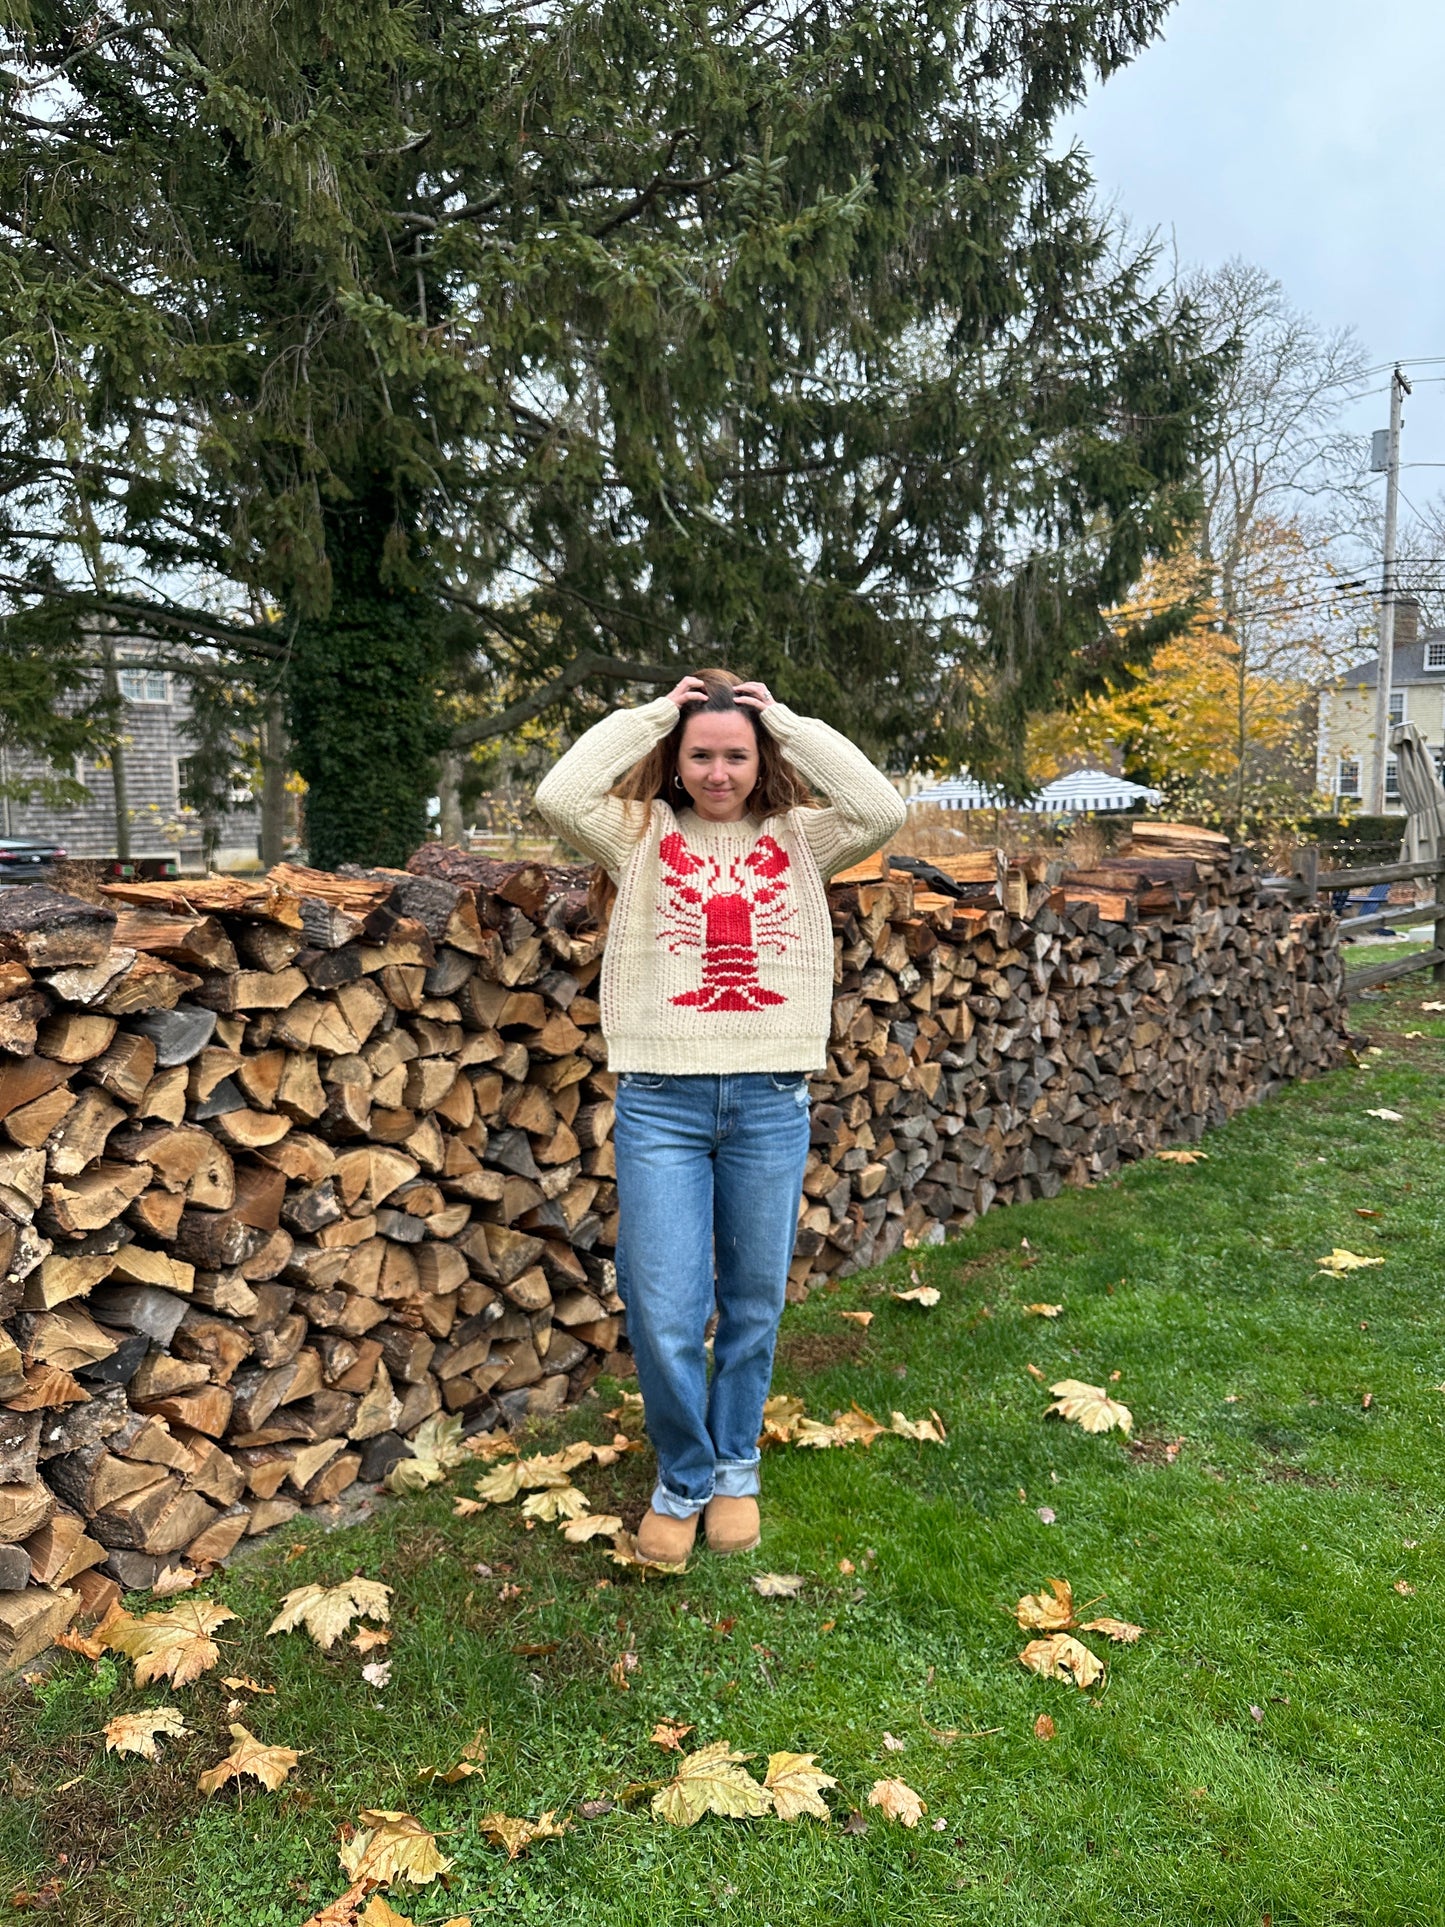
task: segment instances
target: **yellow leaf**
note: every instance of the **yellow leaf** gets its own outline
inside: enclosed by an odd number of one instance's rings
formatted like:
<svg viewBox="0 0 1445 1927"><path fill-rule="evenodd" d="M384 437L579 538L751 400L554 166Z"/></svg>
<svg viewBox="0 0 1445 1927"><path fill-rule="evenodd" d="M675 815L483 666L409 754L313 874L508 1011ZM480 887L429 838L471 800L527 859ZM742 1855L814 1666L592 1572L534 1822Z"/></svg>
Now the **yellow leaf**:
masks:
<svg viewBox="0 0 1445 1927"><path fill-rule="evenodd" d="M282 1600L281 1609L267 1630L267 1636L304 1626L315 1642L324 1650L329 1650L357 1617L388 1621L391 1588L383 1583L355 1576L331 1588L312 1584L293 1590Z"/></svg>
<svg viewBox="0 0 1445 1927"><path fill-rule="evenodd" d="M1043 1677L1070 1680L1082 1689L1101 1679L1105 1671L1104 1664L1088 1648L1065 1632L1056 1632L1047 1637L1031 1641L1019 1655L1020 1662L1029 1670Z"/></svg>
<svg viewBox="0 0 1445 1927"><path fill-rule="evenodd" d="M1051 1304L1043 1302L1027 1303L1023 1308L1024 1314L1051 1319L1059 1317L1064 1309L1062 1304Z"/></svg>
<svg viewBox="0 0 1445 1927"><path fill-rule="evenodd" d="M395 1493L421 1491L443 1479L447 1471L469 1453L461 1435L461 1418L456 1415L435 1414L422 1423L410 1439L411 1456L397 1460L388 1472L383 1482L385 1489Z"/></svg>
<svg viewBox="0 0 1445 1927"><path fill-rule="evenodd" d="M412 1927L408 1918L399 1914L381 1894L373 1895L357 1918L357 1927Z"/></svg>
<svg viewBox="0 0 1445 1927"><path fill-rule="evenodd" d="M1330 1254L1317 1260L1319 1271L1336 1276L1342 1276L1361 1269L1382 1266L1385 1261L1383 1257L1372 1257L1362 1256L1342 1248L1334 1248Z"/></svg>
<svg viewBox="0 0 1445 1927"><path fill-rule="evenodd" d="M390 1810L363 1810L359 1816L364 1827L339 1849L340 1864L354 1882L387 1886L403 1880L419 1885L427 1884L452 1865L438 1850L434 1835L409 1813Z"/></svg>
<svg viewBox="0 0 1445 1927"><path fill-rule="evenodd" d="M790 1395L776 1394L764 1401L762 1439L782 1443L791 1442L805 1413L804 1401Z"/></svg>
<svg viewBox="0 0 1445 1927"><path fill-rule="evenodd" d="M871 1310L844 1310L839 1313L840 1317L855 1323L865 1329L871 1324L875 1315Z"/></svg>
<svg viewBox="0 0 1445 1927"><path fill-rule="evenodd" d="M213 1793L229 1780L246 1775L256 1778L269 1790L275 1790L281 1786L297 1763L300 1754L296 1750L263 1744L243 1725L234 1722L229 1729L234 1741L231 1751L214 1767L200 1774L198 1788L207 1795Z"/></svg>
<svg viewBox="0 0 1445 1927"><path fill-rule="evenodd" d="M164 1567L150 1589L151 1598L162 1598L193 1590L201 1583L201 1575L196 1569L180 1565Z"/></svg>
<svg viewBox="0 0 1445 1927"><path fill-rule="evenodd" d="M816 1770L816 1755L782 1751L770 1754L764 1784L771 1793L775 1811L780 1819L791 1822L806 1813L827 1822L830 1818L829 1811L821 1797L822 1789L837 1786L836 1778Z"/></svg>
<svg viewBox="0 0 1445 1927"><path fill-rule="evenodd" d="M1181 1149L1159 1150L1156 1154L1158 1160L1184 1165L1192 1165L1198 1162L1207 1160L1209 1154L1197 1150Z"/></svg>
<svg viewBox="0 0 1445 1927"><path fill-rule="evenodd" d="M1117 1427L1127 1436L1132 1426L1132 1415L1128 1407L1108 1397L1103 1389L1071 1379L1065 1379L1049 1387L1056 1401L1047 1408L1046 1416L1056 1413L1066 1420L1077 1423L1085 1432L1102 1433Z"/></svg>
<svg viewBox="0 0 1445 1927"><path fill-rule="evenodd" d="M703 1748L684 1759L675 1778L654 1795L652 1813L670 1824L689 1828L708 1811L734 1818L755 1818L773 1809L772 1795L745 1771L742 1763L749 1757L735 1752L725 1739Z"/></svg>
<svg viewBox="0 0 1445 1927"><path fill-rule="evenodd" d="M798 1574L781 1574L764 1572L753 1575L750 1580L751 1588L762 1597L779 1598L795 1598L799 1596L806 1582L805 1576Z"/></svg>
<svg viewBox="0 0 1445 1927"><path fill-rule="evenodd" d="M483 1771L487 1755L484 1732L480 1729L461 1751L461 1758L450 1768L443 1770L428 1766L418 1768L417 1779L427 1784L436 1783L451 1785Z"/></svg>
<svg viewBox="0 0 1445 1927"><path fill-rule="evenodd" d="M523 1482L520 1461L512 1460L496 1467L475 1484L474 1489L480 1499L492 1503L506 1503L518 1497L523 1488Z"/></svg>
<svg viewBox="0 0 1445 1927"><path fill-rule="evenodd" d="M366 1898L367 1889L365 1883L358 1882L332 1901L326 1904L304 1923L302 1927L357 1927L359 1913Z"/></svg>
<svg viewBox="0 0 1445 1927"><path fill-rule="evenodd" d="M519 1449L515 1441L503 1431L487 1434L478 1434L466 1442L466 1455L489 1462L494 1459L517 1455Z"/></svg>
<svg viewBox="0 0 1445 1927"><path fill-rule="evenodd" d="M898 1411L892 1412L890 1429L894 1434L922 1442L945 1443L947 1436L943 1422L936 1411L931 1408L929 1418L911 1421Z"/></svg>
<svg viewBox="0 0 1445 1927"><path fill-rule="evenodd" d="M362 1627L348 1643L354 1650L363 1655L390 1643L393 1636L389 1629L382 1628Z"/></svg>
<svg viewBox="0 0 1445 1927"><path fill-rule="evenodd" d="M1141 1626L1104 1615L1083 1624L1079 1630L1097 1632L1118 1643L1132 1644L1138 1641L1143 1631Z"/></svg>
<svg viewBox="0 0 1445 1927"><path fill-rule="evenodd" d="M168 1678L175 1688L191 1683L216 1665L220 1651L210 1636L218 1626L237 1617L233 1611L207 1599L189 1598L168 1613L147 1614L137 1619L122 1612L111 1625L107 1638L108 1647L133 1659L135 1685L140 1686L159 1678Z"/></svg>
<svg viewBox="0 0 1445 1927"><path fill-rule="evenodd" d="M635 1568L643 1577L656 1574L678 1575L686 1572L686 1561L676 1562L651 1561L638 1556L634 1535L625 1530L620 1530L615 1535L607 1557L620 1566Z"/></svg>
<svg viewBox="0 0 1445 1927"><path fill-rule="evenodd" d="M580 1517L564 1521L560 1528L562 1536L571 1543L583 1543L595 1537L613 1537L622 1530L622 1519L616 1515L587 1513Z"/></svg>
<svg viewBox="0 0 1445 1927"><path fill-rule="evenodd" d="M188 1732L179 1709L167 1705L116 1716L103 1728L107 1752L134 1753L154 1762L158 1757L156 1742L157 1736L180 1737Z"/></svg>
<svg viewBox="0 0 1445 1927"><path fill-rule="evenodd" d="M1040 1713L1034 1724L1033 1730L1036 1737L1045 1742L1052 1740L1056 1735L1056 1725L1051 1716L1045 1713Z"/></svg>
<svg viewBox="0 0 1445 1927"><path fill-rule="evenodd" d="M1071 1588L1067 1580L1051 1579L1047 1581L1052 1597L1042 1593L1022 1596L1017 1603L1016 1610L1017 1622L1021 1629L1047 1631L1066 1630L1074 1625L1074 1612Z"/></svg>
<svg viewBox="0 0 1445 1927"><path fill-rule="evenodd" d="M588 1510L589 1500L575 1485L565 1484L559 1488L537 1491L525 1500L521 1508L522 1516L539 1520L546 1523L559 1523L578 1519Z"/></svg>
<svg viewBox="0 0 1445 1927"><path fill-rule="evenodd" d="M834 1428L840 1444L858 1443L869 1448L875 1439L886 1434L888 1428L882 1425L869 1413L860 1408L855 1402L847 1413L834 1413Z"/></svg>
<svg viewBox="0 0 1445 1927"><path fill-rule="evenodd" d="M912 1788L900 1779L890 1778L876 1781L868 1795L868 1804L879 1808L886 1817L909 1828L915 1828L919 1820L927 1811L926 1805Z"/></svg>
<svg viewBox="0 0 1445 1927"><path fill-rule="evenodd" d="M274 1695L277 1690L272 1686L266 1686L247 1676L222 1676L220 1683L233 1691L247 1690L255 1694Z"/></svg>
<svg viewBox="0 0 1445 1927"><path fill-rule="evenodd" d="M453 1498L453 1516L460 1517L467 1517L476 1515L486 1510L486 1502L458 1495Z"/></svg>
<svg viewBox="0 0 1445 1927"><path fill-rule="evenodd" d="M478 1824L483 1835L490 1844L504 1848L509 1861L515 1860L539 1840L562 1837L570 1828L571 1822L555 1823L555 1809L542 1814L536 1821L514 1818L498 1812L483 1817Z"/></svg>
<svg viewBox="0 0 1445 1927"><path fill-rule="evenodd" d="M840 1446L846 1442L836 1425L824 1423L804 1416L800 1418L794 1431L792 1442L800 1447L812 1449L825 1449Z"/></svg>
<svg viewBox="0 0 1445 1927"><path fill-rule="evenodd" d="M681 1740L694 1730L693 1724L663 1720L656 1723L650 1739L652 1743L666 1750L681 1752Z"/></svg>
<svg viewBox="0 0 1445 1927"><path fill-rule="evenodd" d="M926 1309L930 1309L940 1301L941 1293L938 1288L920 1285L904 1291L893 1291L890 1295L897 1301L907 1303L916 1303Z"/></svg>

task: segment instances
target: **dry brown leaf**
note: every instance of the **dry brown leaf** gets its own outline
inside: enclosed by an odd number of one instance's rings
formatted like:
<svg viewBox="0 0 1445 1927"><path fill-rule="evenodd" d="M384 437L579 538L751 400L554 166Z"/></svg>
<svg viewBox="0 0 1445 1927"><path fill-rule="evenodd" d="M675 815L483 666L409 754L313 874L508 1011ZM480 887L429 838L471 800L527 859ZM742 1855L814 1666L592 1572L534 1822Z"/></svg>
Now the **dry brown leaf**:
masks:
<svg viewBox="0 0 1445 1927"><path fill-rule="evenodd" d="M1021 1596L1016 1607L1017 1622L1021 1629L1044 1631L1067 1630L1075 1624L1072 1591L1068 1580L1049 1579L1047 1583L1052 1596L1042 1593Z"/></svg>
<svg viewBox="0 0 1445 1927"><path fill-rule="evenodd" d="M564 1521L560 1528L562 1536L571 1543L583 1543L595 1537L612 1537L621 1532L623 1523L618 1515L586 1513L580 1517Z"/></svg>
<svg viewBox="0 0 1445 1927"><path fill-rule="evenodd" d="M451 1863L439 1852L434 1835L409 1813L391 1810L361 1810L362 1828L338 1850L343 1869L355 1882L386 1886L402 1880L422 1886L449 1870Z"/></svg>
<svg viewBox="0 0 1445 1927"><path fill-rule="evenodd" d="M496 1459L518 1455L519 1447L507 1433L494 1432L487 1434L477 1434L466 1442L466 1455L489 1463Z"/></svg>
<svg viewBox="0 0 1445 1927"><path fill-rule="evenodd" d="M816 1755L779 1751L769 1756L764 1786L772 1794L775 1813L782 1821L793 1821L805 1813L828 1823L831 1815L821 1796L823 1789L837 1786L836 1778L816 1770Z"/></svg>
<svg viewBox="0 0 1445 1927"><path fill-rule="evenodd" d="M1384 1265L1384 1257L1372 1256L1361 1256L1346 1249L1337 1247L1327 1256L1316 1260L1321 1272L1336 1276L1343 1276L1359 1270Z"/></svg>
<svg viewBox="0 0 1445 1927"><path fill-rule="evenodd" d="M181 1565L164 1567L149 1590L151 1598L163 1598L193 1590L200 1584L202 1575L194 1568Z"/></svg>
<svg viewBox="0 0 1445 1927"><path fill-rule="evenodd" d="M794 1430L791 1442L800 1447L814 1449L826 1449L843 1445L845 1441L836 1425L824 1423L804 1416L800 1418Z"/></svg>
<svg viewBox="0 0 1445 1927"><path fill-rule="evenodd" d="M752 1575L750 1582L752 1589L761 1596L767 1598L795 1598L800 1595L806 1583L805 1575L798 1574L781 1574L765 1572Z"/></svg>
<svg viewBox="0 0 1445 1927"><path fill-rule="evenodd" d="M108 1648L110 1631L118 1622L129 1621L118 1600L114 1600L88 1635L69 1628L56 1636L55 1645L76 1652L92 1660L99 1659Z"/></svg>
<svg viewBox="0 0 1445 1927"><path fill-rule="evenodd" d="M139 1687L159 1678L169 1679L175 1688L191 1683L216 1665L220 1652L211 1635L218 1626L237 1617L233 1611L210 1600L194 1598L185 1600L169 1613L146 1614L138 1619L122 1612L110 1623L105 1642L111 1650L122 1652L134 1662L134 1682Z"/></svg>
<svg viewBox="0 0 1445 1927"><path fill-rule="evenodd" d="M269 1790L278 1790L296 1765L300 1756L298 1751L282 1747L265 1745L242 1724L232 1723L229 1729L234 1743L230 1752L214 1767L202 1773L198 1781L199 1789L208 1795L215 1792L229 1780L246 1775L258 1779Z"/></svg>
<svg viewBox="0 0 1445 1927"><path fill-rule="evenodd" d="M523 1489L523 1484L520 1461L511 1460L497 1466L474 1485L474 1489L480 1499L489 1503L506 1503L518 1497Z"/></svg>
<svg viewBox="0 0 1445 1927"><path fill-rule="evenodd" d="M644 1559L637 1554L635 1536L624 1529L615 1534L607 1555L616 1564L634 1569L643 1577L654 1575L677 1575L686 1572L686 1562L661 1562Z"/></svg>
<svg viewBox="0 0 1445 1927"><path fill-rule="evenodd" d="M791 1395L779 1394L768 1397L764 1404L762 1439L780 1443L791 1442L805 1413L804 1401Z"/></svg>
<svg viewBox="0 0 1445 1927"><path fill-rule="evenodd" d="M1081 1689L1092 1685L1104 1676L1105 1668L1103 1662L1079 1641L1064 1632L1056 1632L1047 1637L1031 1641L1019 1655L1020 1662L1029 1670L1043 1677L1071 1681Z"/></svg>
<svg viewBox="0 0 1445 1927"><path fill-rule="evenodd" d="M368 1889L364 1883L357 1883L323 1907L303 1923L303 1927L357 1927L359 1913L365 1901Z"/></svg>
<svg viewBox="0 0 1445 1927"><path fill-rule="evenodd" d="M103 1729L107 1752L134 1753L154 1762L158 1757L156 1741L158 1736L179 1737L188 1732L179 1709L168 1705L115 1716Z"/></svg>
<svg viewBox="0 0 1445 1927"><path fill-rule="evenodd" d="M1026 1364L1025 1369L1032 1378L1039 1382L1043 1382L1046 1376L1041 1369L1031 1362Z"/></svg>
<svg viewBox="0 0 1445 1927"><path fill-rule="evenodd" d="M609 1667L609 1679L614 1688L623 1691L630 1691L629 1672L636 1667L636 1654L623 1654Z"/></svg>
<svg viewBox="0 0 1445 1927"><path fill-rule="evenodd" d="M426 1784L452 1785L484 1771L487 1752L484 1730L479 1730L461 1750L461 1757L454 1765L444 1770L429 1766L418 1768L417 1779Z"/></svg>
<svg viewBox="0 0 1445 1927"><path fill-rule="evenodd" d="M468 1517L477 1515L487 1510L487 1501L467 1498L458 1494L452 1500L453 1517Z"/></svg>
<svg viewBox="0 0 1445 1927"><path fill-rule="evenodd" d="M927 1806L913 1789L900 1779L888 1778L875 1782L868 1795L868 1804L879 1808L888 1818L909 1828L915 1828L919 1820L927 1811Z"/></svg>
<svg viewBox="0 0 1445 1927"><path fill-rule="evenodd" d="M655 1726L650 1738L652 1743L666 1750L681 1752L681 1740L695 1730L692 1724L661 1719Z"/></svg>
<svg viewBox="0 0 1445 1927"><path fill-rule="evenodd" d="M1062 1304L1052 1304L1044 1302L1034 1302L1023 1306L1024 1315L1036 1316L1048 1319L1054 1319L1060 1316L1064 1308Z"/></svg>
<svg viewBox="0 0 1445 1927"><path fill-rule="evenodd" d="M890 1429L896 1435L922 1442L945 1443L947 1435L943 1422L936 1411L930 1408L929 1418L915 1421L909 1420L900 1412L892 1411Z"/></svg>
<svg viewBox="0 0 1445 1927"><path fill-rule="evenodd" d="M1078 1630L1099 1633L1113 1641L1126 1644L1136 1643L1142 1634L1143 1628L1133 1623L1107 1616L1103 1616L1084 1623Z"/></svg>
<svg viewBox="0 0 1445 1927"><path fill-rule="evenodd" d="M893 1291L890 1295L897 1301L907 1303L915 1303L926 1309L930 1309L940 1301L941 1293L937 1287L919 1285L904 1291Z"/></svg>
<svg viewBox="0 0 1445 1927"><path fill-rule="evenodd" d="M688 1828L709 1811L728 1817L755 1818L773 1809L772 1795L743 1769L748 1756L734 1752L726 1739L703 1748L684 1759L675 1777L653 1797L652 1812L667 1823Z"/></svg>
<svg viewBox="0 0 1445 1927"><path fill-rule="evenodd" d="M354 1650L363 1655L390 1643L393 1635L389 1628L362 1627L348 1643Z"/></svg>
<svg viewBox="0 0 1445 1927"><path fill-rule="evenodd" d="M555 1810L543 1813L537 1821L514 1818L498 1812L483 1817L478 1823L480 1830L489 1843L504 1849L510 1862L523 1854L538 1840L562 1837L572 1824L568 1821L555 1822Z"/></svg>
<svg viewBox="0 0 1445 1927"><path fill-rule="evenodd" d="M413 1927L408 1918L399 1914L381 1894L372 1896L357 1918L356 1927Z"/></svg>
<svg viewBox="0 0 1445 1927"><path fill-rule="evenodd" d="M1127 1436L1132 1428L1132 1414L1127 1406L1110 1398L1103 1389L1072 1379L1065 1379L1050 1386L1055 1402L1047 1408L1045 1416L1057 1414L1065 1420L1079 1424L1084 1431L1097 1434L1117 1428Z"/></svg>
<svg viewBox="0 0 1445 1927"><path fill-rule="evenodd" d="M560 1487L533 1492L523 1503L520 1516L554 1524L576 1520L588 1511L590 1501L580 1489L569 1483Z"/></svg>
<svg viewBox="0 0 1445 1927"><path fill-rule="evenodd" d="M1373 1108L1367 1110L1364 1114L1384 1121L1397 1122L1404 1121L1403 1114L1388 1108Z"/></svg>
<svg viewBox="0 0 1445 1927"><path fill-rule="evenodd" d="M255 1694L275 1696L276 1688L272 1686L266 1686L247 1676L221 1676L220 1683L233 1691L245 1690Z"/></svg>
<svg viewBox="0 0 1445 1927"><path fill-rule="evenodd" d="M889 1428L882 1425L869 1413L858 1406L855 1402L846 1413L835 1412L833 1426L839 1444L860 1444L869 1448L875 1439L886 1434Z"/></svg>
<svg viewBox="0 0 1445 1927"><path fill-rule="evenodd" d="M323 1650L329 1650L357 1618L388 1621L391 1587L358 1575L329 1588L313 1584L293 1590L282 1602L281 1609L267 1630L267 1636L303 1627Z"/></svg>
<svg viewBox="0 0 1445 1927"><path fill-rule="evenodd" d="M865 1329L871 1324L875 1315L871 1310L844 1310L839 1313L840 1317L856 1324Z"/></svg>
<svg viewBox="0 0 1445 1927"><path fill-rule="evenodd" d="M1039 1739L1046 1742L1052 1740L1056 1735L1056 1726L1052 1717L1045 1713L1040 1713L1036 1719L1033 1729L1035 1736Z"/></svg>
<svg viewBox="0 0 1445 1927"><path fill-rule="evenodd" d="M410 1438L411 1456L398 1459L386 1474L383 1484L386 1490L395 1493L418 1492L443 1480L449 1470L470 1453L461 1436L461 1419L459 1415L435 1414L420 1425Z"/></svg>
<svg viewBox="0 0 1445 1927"><path fill-rule="evenodd" d="M1157 1160L1183 1165L1191 1165L1208 1159L1208 1154L1198 1150L1182 1149L1167 1149L1156 1152Z"/></svg>

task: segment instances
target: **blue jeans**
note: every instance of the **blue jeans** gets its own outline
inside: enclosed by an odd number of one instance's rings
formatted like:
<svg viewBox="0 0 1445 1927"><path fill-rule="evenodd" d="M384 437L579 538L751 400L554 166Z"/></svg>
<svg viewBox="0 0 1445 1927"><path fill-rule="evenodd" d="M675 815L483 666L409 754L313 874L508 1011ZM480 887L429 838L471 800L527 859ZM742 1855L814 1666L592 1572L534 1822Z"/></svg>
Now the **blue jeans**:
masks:
<svg viewBox="0 0 1445 1927"><path fill-rule="evenodd" d="M671 1075L630 1072L619 1076L614 1137L620 1220L616 1270L659 1476L651 1503L658 1512L684 1519L701 1510L714 1495L738 1497L758 1493L758 1440L792 1251L810 1132L808 1078L804 1072ZM717 1308L711 1385L706 1370L705 1327Z"/></svg>

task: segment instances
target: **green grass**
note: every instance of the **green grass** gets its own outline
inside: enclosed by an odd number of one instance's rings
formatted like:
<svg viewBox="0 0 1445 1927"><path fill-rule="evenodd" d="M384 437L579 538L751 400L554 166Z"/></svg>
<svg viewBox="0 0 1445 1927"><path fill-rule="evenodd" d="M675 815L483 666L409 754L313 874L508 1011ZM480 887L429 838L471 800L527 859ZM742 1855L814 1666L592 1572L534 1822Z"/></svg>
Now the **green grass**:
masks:
<svg viewBox="0 0 1445 1927"><path fill-rule="evenodd" d="M453 1884L390 1896L414 1919L632 1927L862 1927L1365 1922L1445 1922L1445 1855L1439 1823L1445 1660L1441 1455L1445 1442L1445 1339L1438 1310L1445 1143L1445 1023L1418 1010L1436 991L1417 977L1354 1010L1378 1047L1353 1068L1286 1092L1206 1139L1208 1161L1186 1168L1151 1161L1094 1190L996 1214L916 1264L944 1296L932 1313L891 1301L908 1256L788 1311L777 1380L824 1416L848 1403L946 1418L945 1448L884 1438L869 1451L769 1452L762 1554L729 1564L701 1555L683 1579L644 1583L506 1508L456 1519L450 1500L474 1472L346 1530L295 1529L209 1589L238 1612L216 1673L174 1695L132 1688L128 1666L70 1655L0 1700L11 1797L0 1806L0 1894L59 1880L48 1919L136 1927L289 1927L342 1888L337 1831L364 1807L405 1808L439 1831ZM623 1789L669 1771L648 1733L667 1717L752 1753L812 1751L838 1780L832 1826L706 1819L690 1832L665 1827ZM1107 1687L1090 1695L1024 1674L1012 1602L1054 1574L1148 1629L1137 1647L1110 1649ZM390 1688L368 1689L356 1653L262 1635L283 1592L361 1570L396 1587ZM307 1750L283 1790L199 1797L195 1777L229 1745L223 1671L275 1684L242 1715L262 1738ZM1049 1420L1028 1366L1112 1385L1135 1413L1135 1448ZM165 1699L181 1704L193 1736L165 1746L161 1766L103 1755L96 1735L112 1714ZM530 1816L609 1798L622 1803L509 1866L476 1824L492 1808ZM649 1482L644 1454L577 1475L595 1504L636 1518ZM909 1833L866 1808L871 1783L896 1773L926 1799L929 1819ZM479 1726L490 1745L486 1774L434 1792L416 1781L420 1765L448 1765ZM1386 1262L1342 1280L1318 1275L1314 1259L1338 1244ZM808 1575L801 1599L762 1600L747 1581L761 1568ZM609 1436L603 1401L589 1401L550 1436ZM608 1670L629 1645L638 1658L624 1693ZM1066 1305L1055 1324L1023 1315L1034 1299ZM876 1313L866 1334L836 1314L865 1306Z"/></svg>

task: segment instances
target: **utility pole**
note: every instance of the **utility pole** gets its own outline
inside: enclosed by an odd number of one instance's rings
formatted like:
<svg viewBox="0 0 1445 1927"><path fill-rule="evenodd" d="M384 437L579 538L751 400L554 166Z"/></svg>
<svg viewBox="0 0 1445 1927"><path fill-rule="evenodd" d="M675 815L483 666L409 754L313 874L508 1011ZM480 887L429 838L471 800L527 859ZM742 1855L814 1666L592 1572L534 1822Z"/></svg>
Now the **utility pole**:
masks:
<svg viewBox="0 0 1445 1927"><path fill-rule="evenodd" d="M1386 482L1379 658L1375 713L1375 748L1369 797L1369 814L1382 817L1386 809L1385 792L1389 729L1389 705L1393 676L1393 652L1396 592L1396 555L1403 396L1411 391L1411 385L1398 366L1393 370L1390 386L1390 413L1385 462Z"/></svg>

